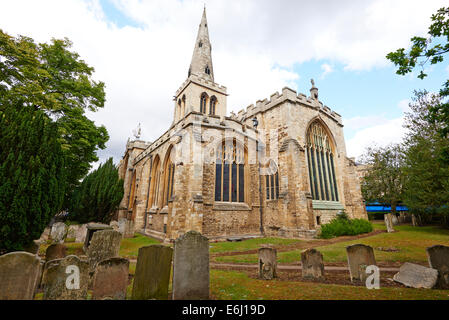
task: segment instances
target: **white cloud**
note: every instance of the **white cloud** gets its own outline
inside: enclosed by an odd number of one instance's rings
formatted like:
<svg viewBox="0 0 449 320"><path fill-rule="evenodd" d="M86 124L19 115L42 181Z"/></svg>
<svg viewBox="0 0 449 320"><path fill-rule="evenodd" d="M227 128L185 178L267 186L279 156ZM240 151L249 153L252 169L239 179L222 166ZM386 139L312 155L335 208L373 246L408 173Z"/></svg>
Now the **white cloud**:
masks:
<svg viewBox="0 0 449 320"><path fill-rule="evenodd" d="M325 76L334 71L332 66L326 63L325 63L321 65L321 70L322 68L323 72L321 75L322 80Z"/></svg>

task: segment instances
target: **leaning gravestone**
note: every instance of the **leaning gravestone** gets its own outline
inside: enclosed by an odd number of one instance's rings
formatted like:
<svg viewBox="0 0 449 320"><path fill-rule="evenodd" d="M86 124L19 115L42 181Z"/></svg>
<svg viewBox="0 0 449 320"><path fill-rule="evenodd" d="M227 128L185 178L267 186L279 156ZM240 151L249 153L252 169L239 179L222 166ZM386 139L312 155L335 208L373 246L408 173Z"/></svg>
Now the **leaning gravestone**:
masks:
<svg viewBox="0 0 449 320"><path fill-rule="evenodd" d="M391 214L384 214L384 219L388 234L395 231L393 227L393 218Z"/></svg>
<svg viewBox="0 0 449 320"><path fill-rule="evenodd" d="M194 231L190 231L175 240L174 247L173 272L173 300L194 300L209 299L209 242L207 238L201 235L201 233Z"/></svg>
<svg viewBox="0 0 449 320"><path fill-rule="evenodd" d="M151 245L139 248L135 276L133 284L132 299L137 300L144 300L153 299L164 300L168 299L168 291L171 267L173 251L173 249L167 246L159 245Z"/></svg>
<svg viewBox="0 0 449 320"><path fill-rule="evenodd" d="M76 255L69 255L63 259L53 260L48 262L47 265L44 280L43 278L44 293L43 300L83 300L87 298L87 292L89 279L88 268L88 263L79 259Z"/></svg>
<svg viewBox="0 0 449 320"><path fill-rule="evenodd" d="M418 288L433 288L437 284L438 278L438 270L411 263L406 262L400 267L399 272L394 275L393 280L397 282L401 283L409 287Z"/></svg>
<svg viewBox="0 0 449 320"><path fill-rule="evenodd" d="M6 254L0 256L0 300L31 300L34 298L34 294L40 280L41 270L41 259L35 255L27 252L20 251Z"/></svg>
<svg viewBox="0 0 449 320"><path fill-rule="evenodd" d="M87 251L88 260L91 272L93 272L97 263L105 259L111 258L119 256L120 245L122 237L120 233L116 231L112 230L102 230L94 233L91 241Z"/></svg>
<svg viewBox="0 0 449 320"><path fill-rule="evenodd" d="M93 286L92 299L97 300L109 299L118 300L124 300L126 297L128 283L129 269L129 260L117 257L103 260L97 263L93 279Z"/></svg>
<svg viewBox="0 0 449 320"><path fill-rule="evenodd" d="M65 224L66 223L60 222L56 222L58 223L54 223L51 229L51 233L50 235L54 243L63 243L67 233L67 228Z"/></svg>
<svg viewBox="0 0 449 320"><path fill-rule="evenodd" d="M259 249L258 254L259 252L259 278L266 280L270 280L276 277L277 259L277 253L276 249L268 247L264 247Z"/></svg>
<svg viewBox="0 0 449 320"><path fill-rule="evenodd" d="M86 227L86 232L83 249L86 253L87 251L92 239L95 232L106 230L113 230L111 226L105 224L93 223L89 223Z"/></svg>
<svg viewBox="0 0 449 320"><path fill-rule="evenodd" d="M351 281L356 280L361 280L360 270L360 266L363 265L367 266L372 265L376 265L376 262L373 248L369 246L361 244L357 244L346 247L348 264L350 273L350 277Z"/></svg>
<svg viewBox="0 0 449 320"><path fill-rule="evenodd" d="M45 260L48 261L57 259L61 259L65 257L66 255L66 246L63 244L52 244L47 248L45 256Z"/></svg>
<svg viewBox="0 0 449 320"><path fill-rule="evenodd" d="M449 289L449 247L441 245L437 245L426 248L428 259L429 267L438 270L439 274L438 281L438 287L442 289Z"/></svg>
<svg viewBox="0 0 449 320"><path fill-rule="evenodd" d="M311 248L313 249L308 249L301 252L302 272L302 277L304 278L317 279L324 278L324 269L323 256L318 250Z"/></svg>

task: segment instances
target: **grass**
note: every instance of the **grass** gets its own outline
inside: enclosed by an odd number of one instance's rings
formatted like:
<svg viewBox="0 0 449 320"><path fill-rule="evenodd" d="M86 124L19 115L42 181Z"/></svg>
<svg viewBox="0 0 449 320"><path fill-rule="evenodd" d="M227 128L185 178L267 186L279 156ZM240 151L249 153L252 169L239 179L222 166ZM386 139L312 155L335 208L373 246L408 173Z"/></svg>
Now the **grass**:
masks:
<svg viewBox="0 0 449 320"><path fill-rule="evenodd" d="M122 257L130 259L137 259L138 251L140 247L146 246L154 244L161 244L158 240L144 236L140 234L134 234L136 235L132 238L122 238L119 254Z"/></svg>
<svg viewBox="0 0 449 320"><path fill-rule="evenodd" d="M449 299L449 292L446 290L436 290L404 288L393 288L389 287L370 290L364 287L336 285L294 281L260 280L250 278L244 272L231 271L211 270L211 294L215 299L224 300L316 300L379 300L386 300Z"/></svg>
<svg viewBox="0 0 449 320"><path fill-rule="evenodd" d="M210 246L210 253L230 252L237 251L243 251L257 249L263 244L282 245L288 245L301 242L303 240L293 239L271 238L255 238L241 241L233 242L228 242L230 241L211 243Z"/></svg>
<svg viewBox="0 0 449 320"><path fill-rule="evenodd" d="M394 262L427 262L426 248L433 245L439 244L449 246L449 230L435 226L415 227L406 225L395 226L396 233L382 233L369 237L317 247L322 254L325 262L346 262L346 246L358 243L366 244L374 248L381 247L394 247L400 250L399 252L387 252L375 250L375 256L377 261ZM237 263L257 263L257 254L245 254L247 255L224 256L215 258L216 262ZM290 263L299 262L302 249L287 251L278 253L278 263ZM385 225L378 223L373 223L375 230L381 230L385 229Z"/></svg>

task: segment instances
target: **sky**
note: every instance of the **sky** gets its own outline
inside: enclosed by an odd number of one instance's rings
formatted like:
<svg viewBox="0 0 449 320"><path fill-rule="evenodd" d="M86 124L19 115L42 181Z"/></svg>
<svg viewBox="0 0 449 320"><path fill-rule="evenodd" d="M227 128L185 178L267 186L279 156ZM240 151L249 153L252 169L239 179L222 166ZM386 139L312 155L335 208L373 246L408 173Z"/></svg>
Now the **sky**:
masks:
<svg viewBox="0 0 449 320"><path fill-rule="evenodd" d="M240 1L218 0L23 0L0 0L0 29L13 36L22 35L30 36L39 42L48 42L53 38L68 37L73 43L73 49L95 70L94 79L106 82L106 100L103 110L88 115L98 125L105 125L110 136L106 149L98 151L101 163L111 156L117 164L124 154L127 138L133 139L133 131L140 122L142 130L141 140L153 141L166 131L172 123L174 107L173 95L186 78L204 5L206 7L214 70L215 82L228 88L228 114L232 111L237 112L287 86L303 94L310 95L310 79L314 79L319 91L319 100L342 116L348 157L359 158L368 146L383 146L401 141L405 131L401 124L414 90L424 89L436 93L449 76L449 61L426 67L428 77L423 80L415 78L420 69L406 76L397 76L395 66L385 58L386 54L399 48L408 48L412 36L426 36L432 15L439 8L447 5L446 0L320 0L244 0Z"/></svg>

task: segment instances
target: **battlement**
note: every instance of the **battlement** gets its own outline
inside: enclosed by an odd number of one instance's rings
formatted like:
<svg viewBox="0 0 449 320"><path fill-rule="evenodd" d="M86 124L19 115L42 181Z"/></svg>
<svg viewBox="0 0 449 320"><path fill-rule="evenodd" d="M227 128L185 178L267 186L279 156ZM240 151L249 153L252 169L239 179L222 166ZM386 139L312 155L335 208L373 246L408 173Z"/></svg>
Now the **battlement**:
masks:
<svg viewBox="0 0 449 320"><path fill-rule="evenodd" d="M219 92L225 94L227 94L227 87L218 84L210 80L203 77L200 77L194 74L191 74L183 83L177 91L176 90L175 97L176 97L181 93L190 82L193 82L207 87L211 89Z"/></svg>

